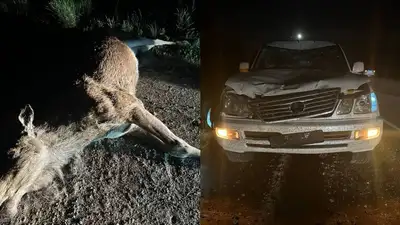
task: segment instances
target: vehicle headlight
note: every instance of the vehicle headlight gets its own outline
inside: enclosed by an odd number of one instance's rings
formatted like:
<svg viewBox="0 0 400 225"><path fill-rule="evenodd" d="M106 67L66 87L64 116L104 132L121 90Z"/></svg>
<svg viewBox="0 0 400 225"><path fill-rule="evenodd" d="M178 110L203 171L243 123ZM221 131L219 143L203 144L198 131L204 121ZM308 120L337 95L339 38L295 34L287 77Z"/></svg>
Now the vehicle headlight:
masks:
<svg viewBox="0 0 400 225"><path fill-rule="evenodd" d="M343 98L340 103L337 110L337 114L340 115L348 114L353 110L354 115L355 114L360 114L373 113L377 111L378 107L376 95L373 91L371 93L358 96L358 97L354 98L346 97L348 98Z"/></svg>
<svg viewBox="0 0 400 225"><path fill-rule="evenodd" d="M354 113L356 114L369 113L371 112L371 106L370 95L361 95L355 99L354 109Z"/></svg>
<svg viewBox="0 0 400 225"><path fill-rule="evenodd" d="M224 113L229 115L238 116L249 117L250 115L250 111L248 105L248 97L234 94L227 93L229 94L225 94L223 102L223 111Z"/></svg>
<svg viewBox="0 0 400 225"><path fill-rule="evenodd" d="M352 111L354 99L352 98L346 98L342 99L339 105L337 110L337 114L340 115L348 114Z"/></svg>

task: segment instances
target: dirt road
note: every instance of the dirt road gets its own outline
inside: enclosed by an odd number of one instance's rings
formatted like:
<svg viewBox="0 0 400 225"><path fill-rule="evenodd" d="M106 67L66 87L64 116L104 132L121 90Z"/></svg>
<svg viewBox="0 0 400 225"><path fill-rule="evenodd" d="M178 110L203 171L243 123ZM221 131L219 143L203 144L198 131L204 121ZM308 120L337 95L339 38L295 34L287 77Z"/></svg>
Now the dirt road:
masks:
<svg viewBox="0 0 400 225"><path fill-rule="evenodd" d="M199 218L200 177L199 160L185 160L181 161L166 158L154 141L139 130L131 135L117 140L109 140L87 148L79 161L70 164L69 168L65 169L65 185L60 185L54 182L51 187L44 190L26 195L23 199L19 208L19 214L11 221L6 218L1 219L0 224L28 225L63 224L85 224L89 225L122 224L140 225L175 224L189 225L198 224ZM195 122L199 118L200 92L192 86L189 75L185 74L186 84L180 79L176 73L169 74L152 72L147 72L142 69L137 93L149 111L157 115L171 130L194 146L199 147L199 129ZM174 84L176 80L182 81L178 84Z"/></svg>
<svg viewBox="0 0 400 225"><path fill-rule="evenodd" d="M307 225L355 224L359 225L390 224L400 224L400 162L400 133L385 124L382 141L375 151L375 158L371 164L363 165L354 165L349 163L351 158L350 154L308 155L257 154L254 161L247 163L231 163L221 156L221 151L216 143L212 144L212 148L202 152L202 181L203 195L201 209L201 224L239 224L298 225L302 224Z"/></svg>

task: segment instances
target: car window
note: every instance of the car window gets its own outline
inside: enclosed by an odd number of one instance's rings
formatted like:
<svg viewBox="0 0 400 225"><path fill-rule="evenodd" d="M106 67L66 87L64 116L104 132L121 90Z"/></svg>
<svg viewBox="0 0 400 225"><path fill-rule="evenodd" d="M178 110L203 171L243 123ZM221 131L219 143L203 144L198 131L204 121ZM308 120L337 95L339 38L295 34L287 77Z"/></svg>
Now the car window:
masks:
<svg viewBox="0 0 400 225"><path fill-rule="evenodd" d="M267 47L261 50L260 54L255 64L255 68L253 68L257 70L262 69L300 69L302 68L317 69L338 72L348 72L349 69L341 51L337 46L330 46L321 48L305 50L297 50L287 49L275 47Z"/></svg>

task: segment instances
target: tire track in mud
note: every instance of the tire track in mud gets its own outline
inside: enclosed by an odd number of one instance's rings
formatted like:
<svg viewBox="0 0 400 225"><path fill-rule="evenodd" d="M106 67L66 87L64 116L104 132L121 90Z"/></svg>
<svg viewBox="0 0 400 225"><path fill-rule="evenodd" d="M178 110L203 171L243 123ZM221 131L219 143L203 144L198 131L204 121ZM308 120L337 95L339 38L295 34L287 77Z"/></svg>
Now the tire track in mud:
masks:
<svg viewBox="0 0 400 225"><path fill-rule="evenodd" d="M265 192L264 196L263 200L266 214L265 216L266 221L269 225L271 222L272 224L275 219L275 204L280 201L280 194L281 188L285 181L285 172L289 167L291 159L291 156L287 154L282 154L273 160L277 161L276 169L272 171L272 175L270 179L269 178L268 186L270 189L266 194Z"/></svg>
<svg viewBox="0 0 400 225"><path fill-rule="evenodd" d="M219 157L217 153L212 157L208 157L202 158L210 161L203 161L202 165L207 164L208 170L214 167L213 171L208 171L202 174L203 178L203 182L207 180L208 184L204 183L202 191L204 205L201 210L203 215L203 224L221 224L221 220L229 224L235 224L235 220L240 224L250 224L255 225L260 224L264 224L268 221L273 221L275 202L280 198L279 194L290 160L290 155L276 154L256 153L257 157L254 160L247 163L232 163L225 157ZM209 188L212 186L218 190L204 190ZM223 155L223 149L219 153ZM220 165L215 168L215 164ZM214 163L214 166L209 165Z"/></svg>
<svg viewBox="0 0 400 225"><path fill-rule="evenodd" d="M313 224L318 221L315 215L326 213L327 196L323 188L324 182L321 171L320 159L318 155L296 155L294 154L290 156L290 167L286 169L284 182L280 189L280 197L275 205L274 220L274 224Z"/></svg>
<svg viewBox="0 0 400 225"><path fill-rule="evenodd" d="M285 179L285 173L289 166L290 162L290 155L265 153L261 154L257 154L256 160L246 163L226 163L224 179L225 179L223 194L231 203L235 210L231 211L231 217L236 219L239 224L250 224L254 225L263 224L269 224L274 220L275 208L275 204L280 198L280 191Z"/></svg>

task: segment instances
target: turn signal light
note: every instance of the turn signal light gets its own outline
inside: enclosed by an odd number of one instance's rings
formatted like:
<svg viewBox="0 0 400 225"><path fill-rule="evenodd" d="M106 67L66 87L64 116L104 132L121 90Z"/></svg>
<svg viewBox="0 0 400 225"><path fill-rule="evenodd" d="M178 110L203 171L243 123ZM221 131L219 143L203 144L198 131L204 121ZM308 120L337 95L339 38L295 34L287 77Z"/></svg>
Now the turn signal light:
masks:
<svg viewBox="0 0 400 225"><path fill-rule="evenodd" d="M355 136L354 136L356 140L367 140L379 137L381 132L380 133L380 128L369 128L367 129L359 130L355 131Z"/></svg>
<svg viewBox="0 0 400 225"><path fill-rule="evenodd" d="M215 129L216 136L223 139L233 140L237 140L239 139L239 135L237 131L225 128L221 128L217 127Z"/></svg>

